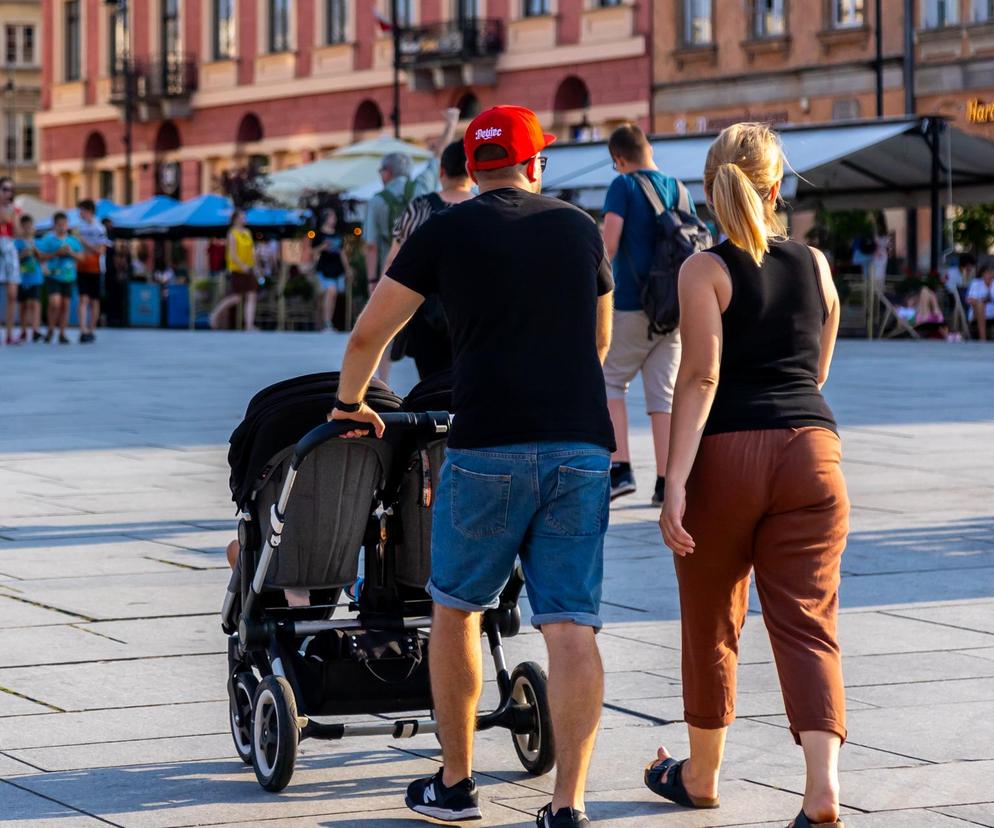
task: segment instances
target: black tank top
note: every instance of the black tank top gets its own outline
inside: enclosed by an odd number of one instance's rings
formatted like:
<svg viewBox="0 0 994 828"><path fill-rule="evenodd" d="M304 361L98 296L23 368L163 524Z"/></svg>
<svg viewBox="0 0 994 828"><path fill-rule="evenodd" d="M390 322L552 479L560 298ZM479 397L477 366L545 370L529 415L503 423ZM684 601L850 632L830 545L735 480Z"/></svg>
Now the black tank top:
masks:
<svg viewBox="0 0 994 828"><path fill-rule="evenodd" d="M774 241L759 267L749 254L727 240L710 250L724 261L732 281L732 298L722 317L723 343L718 388L704 434L816 426L836 431L835 419L817 384L821 333L828 314L820 278L811 252L805 245L791 241Z"/></svg>

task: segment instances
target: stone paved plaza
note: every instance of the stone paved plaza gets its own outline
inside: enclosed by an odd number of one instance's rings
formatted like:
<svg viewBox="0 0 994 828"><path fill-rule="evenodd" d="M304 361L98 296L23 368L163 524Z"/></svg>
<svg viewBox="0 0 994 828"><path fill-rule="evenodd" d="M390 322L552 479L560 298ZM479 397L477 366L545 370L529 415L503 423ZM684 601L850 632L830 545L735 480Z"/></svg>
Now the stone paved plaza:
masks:
<svg viewBox="0 0 994 828"><path fill-rule="evenodd" d="M440 756L434 737L303 743L296 776L282 795L266 794L233 753L227 722L224 641L218 614L227 573L222 551L235 527L227 484L226 441L252 393L275 379L339 366L344 336L106 331L94 346L0 349L0 824L22 826L161 828L200 825L348 826L378 828L421 825L403 807L403 790L412 777L434 773ZM842 757L842 799L849 828L955 828L994 822L994 345L843 341L827 391L843 428L853 508L852 535L844 563L842 634L852 737ZM653 510L645 506L652 484L651 448L638 389L632 390L639 493L615 506L608 540L602 649L608 674L603 726L590 778L588 809L597 826L784 826L797 813L804 782L801 754L789 737L766 633L756 610L745 627L740 674L739 718L730 732L720 811L686 812L662 803L641 786L641 769L662 742L680 757L687 747L681 704L676 586L670 557L661 546ZM552 777L530 778L519 767L506 731L481 737L476 764L489 826L528 826L551 788ZM507 642L510 663L543 658L539 636L531 631ZM411 385L413 372L403 364L394 376L401 391Z"/></svg>

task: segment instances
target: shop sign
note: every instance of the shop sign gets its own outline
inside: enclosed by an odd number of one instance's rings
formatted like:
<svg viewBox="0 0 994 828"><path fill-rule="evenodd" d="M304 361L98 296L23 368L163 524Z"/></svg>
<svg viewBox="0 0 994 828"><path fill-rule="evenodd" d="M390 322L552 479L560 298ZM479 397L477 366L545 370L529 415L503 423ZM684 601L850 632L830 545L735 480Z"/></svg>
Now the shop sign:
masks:
<svg viewBox="0 0 994 828"><path fill-rule="evenodd" d="M967 102L967 121L974 124L985 124L994 123L994 103L989 102L985 102L979 99L972 99Z"/></svg>

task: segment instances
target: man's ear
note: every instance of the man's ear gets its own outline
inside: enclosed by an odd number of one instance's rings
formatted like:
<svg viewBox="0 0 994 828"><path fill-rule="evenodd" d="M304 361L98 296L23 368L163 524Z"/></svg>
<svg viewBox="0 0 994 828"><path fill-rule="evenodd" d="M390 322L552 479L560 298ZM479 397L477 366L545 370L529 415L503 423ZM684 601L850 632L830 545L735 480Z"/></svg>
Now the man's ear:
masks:
<svg viewBox="0 0 994 828"><path fill-rule="evenodd" d="M536 172L536 165L538 161L537 157L534 157L529 160L525 170L527 178L530 183L536 183L537 179Z"/></svg>

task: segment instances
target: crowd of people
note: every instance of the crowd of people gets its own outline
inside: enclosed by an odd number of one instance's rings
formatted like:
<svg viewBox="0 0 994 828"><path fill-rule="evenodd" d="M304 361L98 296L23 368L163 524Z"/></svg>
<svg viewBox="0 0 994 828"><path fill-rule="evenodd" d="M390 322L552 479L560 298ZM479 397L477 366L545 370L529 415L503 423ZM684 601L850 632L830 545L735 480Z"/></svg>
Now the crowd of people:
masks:
<svg viewBox="0 0 994 828"><path fill-rule="evenodd" d="M675 253L699 225L685 187L656 168L646 136L634 124L618 128L607 145L619 175L607 195L604 233L583 210L541 194L546 147L554 141L528 109L501 105L480 114L462 139L467 169L479 195L453 175L448 206L420 204L401 231L382 277L349 339L331 419L355 424L345 437L383 436L384 423L363 398L391 343L431 300L441 304L451 338L454 419L435 497L429 591L434 603L429 670L444 762L436 775L410 783L405 804L417 813L446 820L478 819L482 814L472 768L475 715L482 687L480 628L482 611L495 606L517 558L523 566L534 626L542 632L549 654L548 696L555 738L557 776L551 800L535 817L540 828L588 827L583 796L603 703L603 670L596 642L610 499L634 492L624 399L631 378L642 371L656 452L656 502L663 542L674 554L681 604L684 714L690 741L689 757L678 761L662 746L643 771L644 784L661 798L695 810L719 808L718 784L727 729L735 717L736 660L753 571L780 676L792 738L802 747L808 776L801 810L791 827L840 826L838 759L847 734L840 651L836 634L841 557L848 532L849 509L835 419L820 390L828 378L840 317L840 301L823 253L790 239L777 214L785 161L778 136L764 124L737 124L723 131L708 152L704 173L705 196L727 239L678 260ZM644 287L652 281L665 305L667 286L679 290L679 330L655 334Z"/></svg>
<svg viewBox="0 0 994 828"><path fill-rule="evenodd" d="M33 217L26 214L18 215L13 205L14 183L9 177L0 178L0 284L5 284L6 302L4 342L8 347L39 342L52 343L58 334L58 344L70 344L67 331L74 287L79 293L79 344L94 343L100 314L102 282L111 245L106 226L96 217L96 206L92 200L84 199L77 206L79 224L70 232L68 215L60 210L52 216L52 229L38 239ZM47 296L46 331L42 331L41 293L43 285Z"/></svg>

